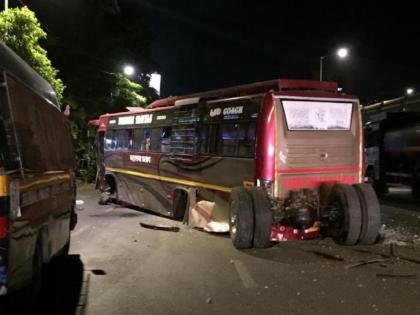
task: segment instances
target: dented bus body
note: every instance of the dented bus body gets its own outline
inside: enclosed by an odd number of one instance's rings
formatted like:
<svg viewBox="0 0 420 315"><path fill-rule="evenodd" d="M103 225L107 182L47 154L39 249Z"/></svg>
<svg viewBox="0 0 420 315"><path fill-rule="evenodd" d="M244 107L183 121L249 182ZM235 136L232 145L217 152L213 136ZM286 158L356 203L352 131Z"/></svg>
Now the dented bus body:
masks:
<svg viewBox="0 0 420 315"><path fill-rule="evenodd" d="M38 288L40 286L33 281L39 281L42 267L58 254L66 254L70 239L70 231L76 223L76 216L74 212L75 195L74 158L71 136L68 121L59 110L54 91L49 84L3 43L0 43L0 297L31 284Z"/></svg>
<svg viewBox="0 0 420 315"><path fill-rule="evenodd" d="M344 244L371 244L376 240L380 221L379 205L371 187L362 183L363 157L362 126L359 103L356 97L337 93L337 83L281 79L158 100L143 109L130 108L128 112L103 115L89 124L97 126L98 170L98 188L113 198L172 217L183 217L189 221L197 215L209 223L200 226L209 231L229 231L236 248L267 247L271 241L317 237L320 233L329 234L338 242Z"/></svg>

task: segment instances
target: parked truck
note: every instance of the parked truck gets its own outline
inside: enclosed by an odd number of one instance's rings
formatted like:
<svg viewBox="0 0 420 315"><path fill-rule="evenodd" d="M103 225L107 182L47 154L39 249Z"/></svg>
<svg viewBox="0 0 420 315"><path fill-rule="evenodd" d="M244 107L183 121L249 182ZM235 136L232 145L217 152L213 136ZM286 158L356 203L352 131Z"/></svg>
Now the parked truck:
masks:
<svg viewBox="0 0 420 315"><path fill-rule="evenodd" d="M366 177L373 185L378 195L386 194L390 185L403 185L410 186L413 198L420 198L420 112L384 112L376 115L373 119L369 119L365 122L366 160Z"/></svg>
<svg viewBox="0 0 420 315"><path fill-rule="evenodd" d="M43 266L51 261L54 256L67 254L70 240L70 230L76 225L75 198L74 155L69 124L67 119L60 110L54 91L46 81L8 47L0 41L0 314L3 314L6 296L22 288L30 288L29 292L38 293L41 283Z"/></svg>

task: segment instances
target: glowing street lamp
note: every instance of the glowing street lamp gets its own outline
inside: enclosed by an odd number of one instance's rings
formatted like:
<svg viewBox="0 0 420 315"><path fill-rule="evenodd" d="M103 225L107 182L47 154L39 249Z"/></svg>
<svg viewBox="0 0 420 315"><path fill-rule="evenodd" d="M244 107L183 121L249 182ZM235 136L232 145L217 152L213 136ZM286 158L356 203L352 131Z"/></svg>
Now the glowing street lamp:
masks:
<svg viewBox="0 0 420 315"><path fill-rule="evenodd" d="M348 55L348 49L346 48L339 48L337 51L337 56L342 59L347 57Z"/></svg>
<svg viewBox="0 0 420 315"><path fill-rule="evenodd" d="M414 89L412 88L408 88L407 87L406 92L407 95L411 95L414 91Z"/></svg>
<svg viewBox="0 0 420 315"><path fill-rule="evenodd" d="M134 67L130 65L125 65L127 66L124 66L123 70L124 74L128 76L132 76L133 75L135 71Z"/></svg>
<svg viewBox="0 0 420 315"><path fill-rule="evenodd" d="M348 57L348 53L349 53L347 48L342 47L338 49L337 49L336 53L339 59L344 59ZM321 56L320 59L320 81L324 80L323 79L323 62L325 58L325 56Z"/></svg>

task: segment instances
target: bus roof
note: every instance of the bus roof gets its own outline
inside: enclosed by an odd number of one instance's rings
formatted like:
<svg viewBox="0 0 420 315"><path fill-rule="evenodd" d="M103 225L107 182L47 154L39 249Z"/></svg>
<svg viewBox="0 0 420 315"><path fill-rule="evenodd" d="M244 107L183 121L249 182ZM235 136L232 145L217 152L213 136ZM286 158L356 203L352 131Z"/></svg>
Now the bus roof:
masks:
<svg viewBox="0 0 420 315"><path fill-rule="evenodd" d="M58 102L54 91L50 84L43 78L34 70L22 59L13 51L6 45L2 42L0 42L0 70L4 71L12 77L25 85L34 92L58 109L59 109Z"/></svg>
<svg viewBox="0 0 420 315"><path fill-rule="evenodd" d="M265 81L219 89L195 93L187 95L164 98L156 101L147 106L148 109L157 108L176 105L177 102L185 102L189 99L195 101L198 99L210 99L241 96L271 92L293 91L300 90L307 90L328 92L336 94L338 86L336 82L331 82L307 80L285 79L274 79L276 80Z"/></svg>
<svg viewBox="0 0 420 315"><path fill-rule="evenodd" d="M354 97L337 92L338 83L334 82L307 80L285 79L277 79L275 80L265 81L213 90L195 93L182 96L172 96L154 101L145 108L133 107L126 107L127 111L123 112L109 113L101 115L100 117L112 117L117 116L151 112L172 109L178 105L196 104L201 100L213 100L225 98L246 97L250 97L259 95L270 92L275 93L282 93L287 92L293 96L299 92L313 92L319 96L320 92L324 95L336 95L342 97L344 95L348 98L354 98ZM93 126L99 127L101 120L92 120L87 123Z"/></svg>

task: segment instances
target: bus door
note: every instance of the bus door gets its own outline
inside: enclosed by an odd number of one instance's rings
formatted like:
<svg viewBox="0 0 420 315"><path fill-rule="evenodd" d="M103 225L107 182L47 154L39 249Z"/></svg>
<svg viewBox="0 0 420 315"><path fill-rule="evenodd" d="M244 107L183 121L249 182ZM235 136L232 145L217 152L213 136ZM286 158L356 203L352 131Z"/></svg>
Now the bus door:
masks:
<svg viewBox="0 0 420 315"><path fill-rule="evenodd" d="M96 180L95 189L104 188L105 170L104 148L104 143L105 131L98 131L96 135L96 159L97 169Z"/></svg>
<svg viewBox="0 0 420 315"><path fill-rule="evenodd" d="M276 188L275 195L285 198L288 191L304 188L316 188L323 184L330 186L337 182L351 184L358 182L361 175L362 151L360 111L358 101L354 99L325 99L286 97L277 98L276 113L277 122L276 159Z"/></svg>

